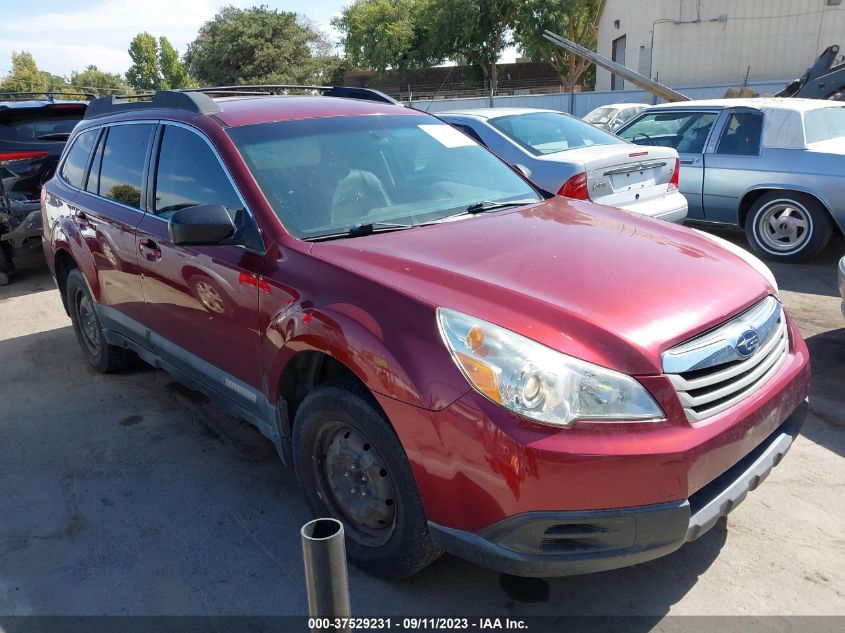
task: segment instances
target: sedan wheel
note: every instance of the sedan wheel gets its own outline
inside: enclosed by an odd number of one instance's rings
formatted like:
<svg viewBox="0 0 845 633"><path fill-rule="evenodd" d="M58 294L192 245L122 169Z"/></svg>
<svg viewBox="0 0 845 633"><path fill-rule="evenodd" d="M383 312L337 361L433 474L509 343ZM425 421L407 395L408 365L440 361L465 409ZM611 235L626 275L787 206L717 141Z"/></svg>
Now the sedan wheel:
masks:
<svg viewBox="0 0 845 633"><path fill-rule="evenodd" d="M831 221L825 208L813 197L795 192L769 192L757 199L749 211L745 227L747 239L757 254L766 259L784 262L798 262L815 255L827 244L832 233Z"/></svg>

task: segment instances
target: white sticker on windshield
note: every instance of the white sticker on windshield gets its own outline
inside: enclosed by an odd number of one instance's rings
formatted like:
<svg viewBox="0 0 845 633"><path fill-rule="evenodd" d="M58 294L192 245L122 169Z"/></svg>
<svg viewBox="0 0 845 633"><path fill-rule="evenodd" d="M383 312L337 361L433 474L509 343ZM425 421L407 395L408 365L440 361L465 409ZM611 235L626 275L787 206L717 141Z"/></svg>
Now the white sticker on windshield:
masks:
<svg viewBox="0 0 845 633"><path fill-rule="evenodd" d="M418 127L446 147L451 148L462 147L475 145L474 141L464 134L451 126L446 124L420 124Z"/></svg>

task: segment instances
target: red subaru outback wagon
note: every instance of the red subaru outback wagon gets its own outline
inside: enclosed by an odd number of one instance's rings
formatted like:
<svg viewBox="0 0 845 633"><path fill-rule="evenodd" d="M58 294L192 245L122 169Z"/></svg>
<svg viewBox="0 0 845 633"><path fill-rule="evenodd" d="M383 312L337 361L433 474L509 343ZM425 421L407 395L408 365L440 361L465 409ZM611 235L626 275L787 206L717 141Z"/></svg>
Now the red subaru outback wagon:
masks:
<svg viewBox="0 0 845 633"><path fill-rule="evenodd" d="M805 421L810 373L807 347L779 301L777 287L742 257L694 231L647 217L544 193L467 136L430 115L379 99L377 94L331 89L319 96L256 94L264 89L160 91L147 100L103 99L92 101L42 195L45 252L86 359L99 372L117 371L139 357L214 399L226 410L253 423L275 444L284 463L292 464L313 513L338 517L347 528L349 558L368 572L391 578L413 574L445 551L508 573L543 577L618 568L666 555L707 531L761 482L787 451Z"/></svg>

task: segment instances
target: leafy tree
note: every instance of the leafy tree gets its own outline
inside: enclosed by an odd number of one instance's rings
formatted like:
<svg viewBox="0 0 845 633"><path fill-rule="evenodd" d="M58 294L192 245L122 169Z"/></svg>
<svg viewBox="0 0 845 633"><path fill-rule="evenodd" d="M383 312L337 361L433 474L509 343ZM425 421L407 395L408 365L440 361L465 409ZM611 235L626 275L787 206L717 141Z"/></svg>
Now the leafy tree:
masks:
<svg viewBox="0 0 845 633"><path fill-rule="evenodd" d="M0 83L0 91L31 92L48 91L53 83L51 74L40 71L30 52L12 52L11 62L12 70Z"/></svg>
<svg viewBox="0 0 845 633"><path fill-rule="evenodd" d="M332 20L332 25L342 33L342 44L347 59L352 67L371 69L383 72L390 68L396 70L403 78L409 69L425 67L441 62L450 53L440 47L445 41L434 37L432 31L436 24L432 19L437 8L437 0L357 0L346 7L340 15Z"/></svg>
<svg viewBox="0 0 845 633"><path fill-rule="evenodd" d="M230 6L220 10L215 17L201 27L197 38L188 46L185 59L190 74L202 83L213 85L260 83L311 83L319 73L321 60L328 47L324 36L311 23L292 12L272 10L264 6L242 9Z"/></svg>
<svg viewBox="0 0 845 633"><path fill-rule="evenodd" d="M136 35L131 41L128 52L132 63L126 74L126 80L131 87L139 91L151 91L163 88L164 80L159 62L157 41L154 36L145 31Z"/></svg>
<svg viewBox="0 0 845 633"><path fill-rule="evenodd" d="M161 74L163 78L163 87L172 88L182 88L191 87L195 85L189 74L185 65L181 62L178 51L173 46L165 36L159 37L158 60Z"/></svg>
<svg viewBox="0 0 845 633"><path fill-rule="evenodd" d="M595 50L597 39L597 30L598 22L606 0L521 0L515 16L514 39L525 55L535 61L544 61L553 67L559 76L565 91L572 91L582 77L591 67L591 62L568 52L546 40L543 36L544 30L550 30L587 48Z"/></svg>
<svg viewBox="0 0 845 633"><path fill-rule="evenodd" d="M95 65L90 65L80 72L72 72L70 82L74 90L92 92L98 96L103 96L126 93L128 89L126 84L121 76L115 73L109 73L101 70Z"/></svg>
<svg viewBox="0 0 845 633"><path fill-rule="evenodd" d="M479 66L489 87L491 95L496 93L498 80L497 63L503 50L511 43L508 38L508 33L520 4L524 0L440 0L429 14L430 32L437 42L433 48L446 52L446 56L456 61Z"/></svg>

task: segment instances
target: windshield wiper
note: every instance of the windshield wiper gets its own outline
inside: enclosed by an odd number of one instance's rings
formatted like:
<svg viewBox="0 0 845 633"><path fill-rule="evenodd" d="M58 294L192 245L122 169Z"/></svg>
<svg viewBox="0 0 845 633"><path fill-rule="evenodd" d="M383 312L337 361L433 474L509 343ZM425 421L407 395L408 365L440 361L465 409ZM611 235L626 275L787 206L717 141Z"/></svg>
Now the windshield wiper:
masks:
<svg viewBox="0 0 845 633"><path fill-rule="evenodd" d="M335 233L322 234L301 238L305 241L320 241L345 238L366 236L375 233L394 231L399 230L413 228L418 225L413 224L409 224L385 222L372 222L359 224L342 231Z"/></svg>
<svg viewBox="0 0 845 633"><path fill-rule="evenodd" d="M504 201L500 202L488 201L480 201L470 205L463 210L453 214L448 215L435 221L436 222L441 222L465 215L475 215L489 211L518 206L522 206L539 202L536 200L518 200L516 201Z"/></svg>

